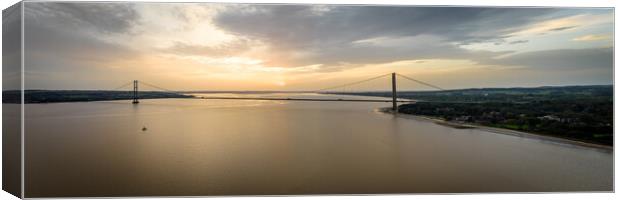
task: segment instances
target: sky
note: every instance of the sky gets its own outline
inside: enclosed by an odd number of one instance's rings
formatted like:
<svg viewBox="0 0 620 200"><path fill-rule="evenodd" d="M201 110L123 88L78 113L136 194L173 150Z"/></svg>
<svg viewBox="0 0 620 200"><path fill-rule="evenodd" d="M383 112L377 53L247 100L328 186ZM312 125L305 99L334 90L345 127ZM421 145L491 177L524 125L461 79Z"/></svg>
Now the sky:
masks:
<svg viewBox="0 0 620 200"><path fill-rule="evenodd" d="M364 79L392 72L402 74L449 89L480 87L522 87L576 85L613 84L613 9L599 8L432 7L397 6L283 5L192 3L84 3L26 2L24 12L26 89L111 89L133 80L138 80L175 90L312 90ZM421 85L403 83L398 86L413 90L428 89Z"/></svg>

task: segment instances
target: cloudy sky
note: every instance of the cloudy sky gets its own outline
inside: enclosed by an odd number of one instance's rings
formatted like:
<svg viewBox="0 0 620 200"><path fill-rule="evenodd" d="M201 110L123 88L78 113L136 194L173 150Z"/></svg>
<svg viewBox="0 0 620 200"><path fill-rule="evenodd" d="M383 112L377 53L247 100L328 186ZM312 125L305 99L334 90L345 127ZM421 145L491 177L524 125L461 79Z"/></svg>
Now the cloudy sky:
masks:
<svg viewBox="0 0 620 200"><path fill-rule="evenodd" d="M504 8L478 7L401 7L310 5L278 5L159 3L73 3L25 2L25 47L26 89L110 89L135 79L178 90L310 90L367 78L391 72L397 72L447 88L606 84L613 83L613 10L598 8ZM421 86L411 85L411 89L425 89Z"/></svg>

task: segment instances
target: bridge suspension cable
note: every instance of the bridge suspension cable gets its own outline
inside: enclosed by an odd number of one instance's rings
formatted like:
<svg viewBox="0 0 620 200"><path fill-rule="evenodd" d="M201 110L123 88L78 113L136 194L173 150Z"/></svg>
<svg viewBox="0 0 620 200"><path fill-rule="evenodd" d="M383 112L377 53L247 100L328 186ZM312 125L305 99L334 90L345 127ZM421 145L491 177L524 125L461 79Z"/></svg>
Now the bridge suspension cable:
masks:
<svg viewBox="0 0 620 200"><path fill-rule="evenodd" d="M349 83L335 86L323 88L318 90L314 90L313 92L323 92L321 91L336 89L351 86L356 85L370 81L385 77L391 75L391 73L387 73L389 74L386 74L370 78L359 81Z"/></svg>
<svg viewBox="0 0 620 200"><path fill-rule="evenodd" d="M126 87L133 83L134 82L128 82L124 84L122 84L122 85L117 87L111 90L118 90L122 88Z"/></svg>
<svg viewBox="0 0 620 200"><path fill-rule="evenodd" d="M344 88L364 83L391 75L391 73L387 73L389 74L384 74L379 76L368 78L363 80L339 85L335 86L328 87L317 90L311 91L314 92L324 92L328 90L331 90ZM439 86L430 83L415 79L411 77L402 74L396 73L396 75L410 81L430 87L442 91L447 90Z"/></svg>
<svg viewBox="0 0 620 200"><path fill-rule="evenodd" d="M140 81L140 83L151 87L154 88L161 90L163 90L165 92L175 94L180 94L181 92L171 90L161 87L157 86L153 84L148 83L143 81Z"/></svg>
<svg viewBox="0 0 620 200"><path fill-rule="evenodd" d="M443 91L446 90L441 87L425 82L409 77L401 74L396 73L396 75L411 81L424 85Z"/></svg>

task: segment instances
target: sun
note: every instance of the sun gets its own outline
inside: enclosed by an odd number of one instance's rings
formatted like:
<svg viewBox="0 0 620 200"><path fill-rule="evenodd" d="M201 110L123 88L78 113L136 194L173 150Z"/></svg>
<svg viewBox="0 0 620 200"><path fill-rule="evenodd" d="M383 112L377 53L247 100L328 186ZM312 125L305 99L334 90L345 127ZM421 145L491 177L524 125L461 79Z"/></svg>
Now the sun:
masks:
<svg viewBox="0 0 620 200"><path fill-rule="evenodd" d="M286 86L286 82L284 81L277 81L273 83L276 84L274 85L280 86L283 87L281 86Z"/></svg>

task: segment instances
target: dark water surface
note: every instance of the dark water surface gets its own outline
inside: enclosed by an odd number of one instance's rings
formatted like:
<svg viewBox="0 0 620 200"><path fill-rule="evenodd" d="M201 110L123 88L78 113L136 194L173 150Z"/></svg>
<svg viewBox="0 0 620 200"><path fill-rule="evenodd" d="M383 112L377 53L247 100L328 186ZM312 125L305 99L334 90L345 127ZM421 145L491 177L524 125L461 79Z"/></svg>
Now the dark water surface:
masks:
<svg viewBox="0 0 620 200"><path fill-rule="evenodd" d="M588 148L499 134L473 129L454 129L429 122L403 118L377 112L375 108L391 106L385 103L312 102L176 99L143 100L138 106L126 101L40 104L26 104L25 134L25 187L26 197L84 196L254 195L277 194L379 193L522 192L581 191L611 191L613 183L613 153ZM296 94L291 97L329 98L321 95Z"/></svg>

